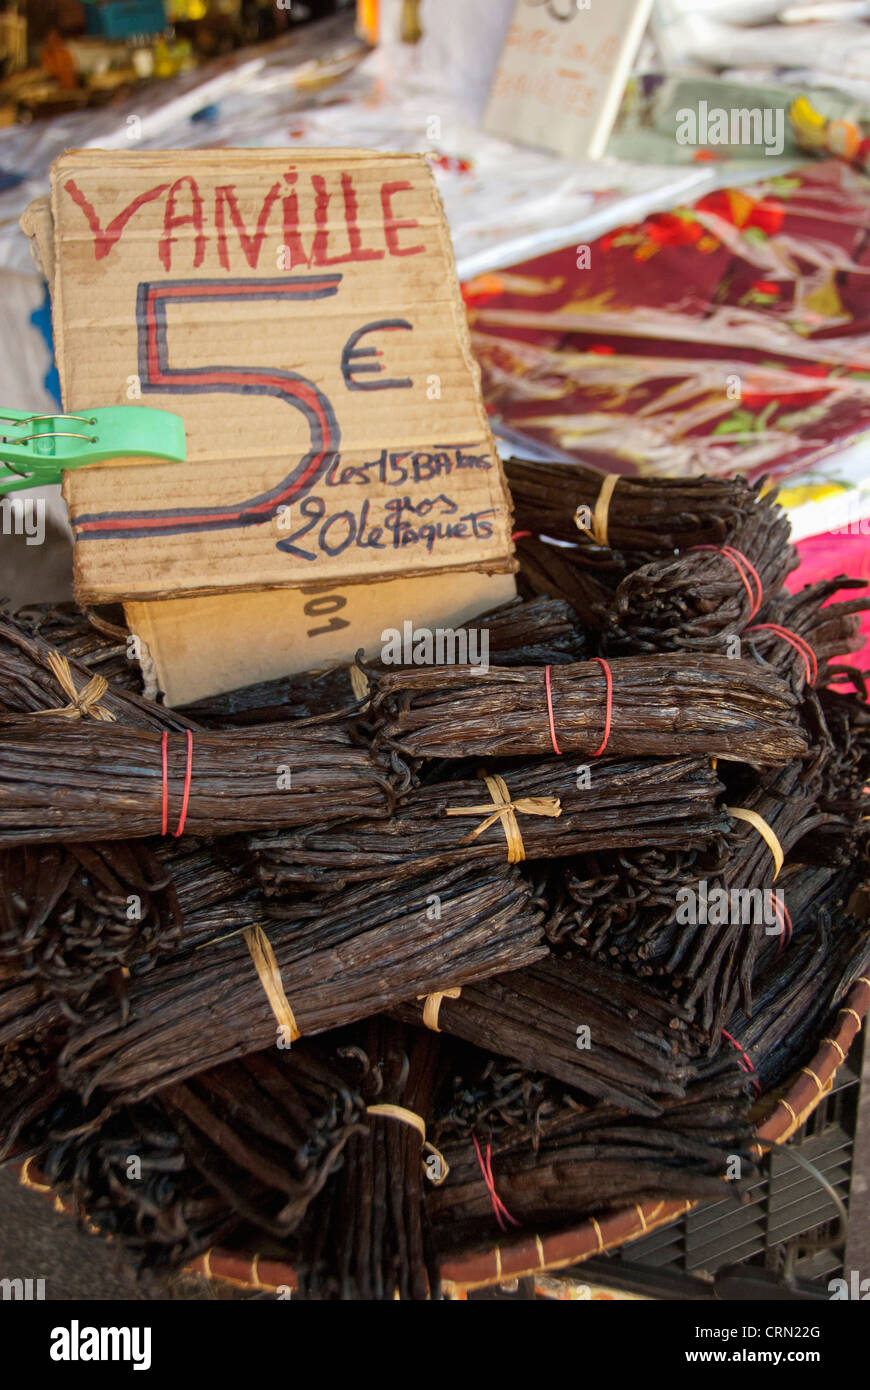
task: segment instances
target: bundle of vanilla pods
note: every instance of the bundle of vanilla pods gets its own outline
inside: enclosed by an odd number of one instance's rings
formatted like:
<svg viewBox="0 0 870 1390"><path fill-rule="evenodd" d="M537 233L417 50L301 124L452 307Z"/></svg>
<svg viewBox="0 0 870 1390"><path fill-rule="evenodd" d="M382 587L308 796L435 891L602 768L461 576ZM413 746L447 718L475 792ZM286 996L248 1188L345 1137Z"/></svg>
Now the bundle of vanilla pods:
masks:
<svg viewBox="0 0 870 1390"><path fill-rule="evenodd" d="M440 1296L440 1277L437 1253L424 1200L429 1182L441 1183L447 1175L440 1169L441 1159L424 1138L432 1114L444 1062L436 1035L376 1017L344 1039L339 1049L366 1104L361 1120L347 1146L342 1164L308 1208L300 1231L297 1267L300 1297L305 1300L392 1301L395 1297L420 1301Z"/></svg>
<svg viewBox="0 0 870 1390"><path fill-rule="evenodd" d="M51 649L76 662L91 673L103 676L112 686L122 688L137 695L144 694L143 672L136 655L137 647L127 627L123 607L119 605L108 605L98 610L92 609L81 610L72 602L33 605L15 612L15 623L30 636L38 638Z"/></svg>
<svg viewBox="0 0 870 1390"><path fill-rule="evenodd" d="M675 653L613 659L604 666L596 660L564 666L442 670L424 669L387 674L378 680L371 707L376 723L375 747L391 750L406 758L510 757L562 753L587 757L599 756L664 758L680 754L728 756L756 764L783 765L802 756L808 743L798 719L797 698L776 675L755 663L720 655Z"/></svg>
<svg viewBox="0 0 870 1390"><path fill-rule="evenodd" d="M669 1098L682 1097L706 1048L704 1033L692 1023L691 1014L646 983L617 974L578 956L548 957L531 966L463 988L440 1001L438 1029L566 1083L586 1101L602 1100L648 1118L658 1116ZM405 1021L422 1023L424 1006L416 1002L393 1011Z"/></svg>
<svg viewBox="0 0 870 1390"><path fill-rule="evenodd" d="M608 1101L588 1107L548 1076L478 1054L459 1070L433 1138L450 1170L450 1181L430 1193L427 1205L440 1248L459 1251L525 1233L542 1234L602 1213L647 1201L739 1197L742 1186L756 1171L751 1152L755 1132L749 1118L746 1077L736 1059L712 1077L692 1080L681 1098L667 1098L655 1118L642 1117ZM741 1179L728 1182L729 1163L739 1156Z"/></svg>
<svg viewBox="0 0 870 1390"><path fill-rule="evenodd" d="M145 730L173 731L194 730L197 726L172 710L145 698L134 690L110 682L90 665L48 642L28 624L7 616L0 619L0 715L7 716L57 713L70 723L81 720L110 723L116 721Z"/></svg>
<svg viewBox="0 0 870 1390"><path fill-rule="evenodd" d="M484 769L476 779L441 780L409 791L389 819L289 830L251 837L248 843L256 855L260 880L269 896L340 889L347 883L399 878L464 862L499 864L512 857L525 860L562 858L598 848L618 848L653 842L660 846L704 845L727 827L727 818L716 803L723 787L706 759L683 757L654 762L648 759L606 759L593 777L583 777L574 765L553 759L500 770L497 784ZM506 798L515 810L499 812Z"/></svg>
<svg viewBox="0 0 870 1390"><path fill-rule="evenodd" d="M403 1000L461 985L542 956L542 913L517 870L505 865L495 868L456 867L411 879L399 886L362 885L324 899L316 915L290 907L279 917L193 945L154 964L145 974L134 972L126 987L125 1011L107 1010L102 1017L71 1024L58 1064L63 1083L87 1097L98 1088L117 1100L130 1101L224 1061L298 1034L304 1037L368 1017ZM257 928L266 936L267 976L272 987L277 973L290 1012L275 1012L246 933Z"/></svg>
<svg viewBox="0 0 870 1390"><path fill-rule="evenodd" d="M367 748L356 746L347 730L334 722L290 730L284 725L263 726L254 730L174 732L170 735L115 723L69 720L48 716L0 718L0 847L63 841L116 840L165 834L209 836L280 826L389 815L397 786L408 782L407 770L393 771L388 758L379 761Z"/></svg>
<svg viewBox="0 0 870 1390"><path fill-rule="evenodd" d="M765 603L777 595L787 575L798 565L798 554L788 542L790 523L781 509L768 494L759 499L733 532L727 545L706 544L692 546L675 557L657 559L632 570L620 582L613 601L607 645L611 651L723 651L726 637L743 632L758 616Z"/></svg>
<svg viewBox="0 0 870 1390"><path fill-rule="evenodd" d="M711 542L717 544L727 540L741 520L753 509L760 489L741 478L673 478L620 476L610 498L606 516L607 545L618 551L665 552ZM593 521L606 475L578 462L533 462L513 457L504 463L514 506L515 528L568 541L593 543Z"/></svg>
<svg viewBox="0 0 870 1390"><path fill-rule="evenodd" d="M240 1229L285 1242L300 1225L308 1209L340 1164L346 1145L366 1130L363 1098L348 1082L333 1048L309 1044L295 1050L289 1066L278 1053L260 1052L201 1073L188 1083L169 1086L147 1101L110 1112L86 1106L72 1093L57 1094L29 1123L20 1151L37 1154L41 1176L71 1202L83 1219L104 1233L121 1239L139 1267L176 1266L232 1238Z"/></svg>
<svg viewBox="0 0 870 1390"><path fill-rule="evenodd" d="M37 979L73 1008L114 972L135 960L145 965L152 956L170 951L179 942L183 915L175 882L147 841L101 843L27 844L21 848L0 850L0 962L15 963L19 981Z"/></svg>

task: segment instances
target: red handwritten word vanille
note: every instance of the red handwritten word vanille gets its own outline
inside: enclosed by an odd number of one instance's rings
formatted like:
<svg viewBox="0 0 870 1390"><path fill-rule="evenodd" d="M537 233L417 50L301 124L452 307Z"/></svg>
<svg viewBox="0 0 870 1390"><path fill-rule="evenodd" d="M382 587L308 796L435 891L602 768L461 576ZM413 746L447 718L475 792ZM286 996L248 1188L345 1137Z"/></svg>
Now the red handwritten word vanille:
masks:
<svg viewBox="0 0 870 1390"><path fill-rule="evenodd" d="M105 259L122 238L129 224L143 207L165 197L163 224L157 250L164 269L171 271L174 245L181 240L193 248L193 269L203 265L210 241L214 239L221 268L230 271L230 234L228 224L232 224L246 262L252 270L257 270L273 211L280 202L282 246L287 249L284 269L292 270L298 266L328 266L421 254L427 249L423 243L402 244L399 234L419 227L418 219L397 217L393 204L400 194L413 191L413 185L406 181L385 182L379 187L379 218L365 222L371 236L378 240L374 228L380 223L383 244L364 246L359 219L359 200L351 172L340 173L340 190L329 191L325 175L311 174L309 187L313 196L313 234L307 250L300 226L299 194L296 171L291 168L267 190L253 230L245 223L234 184L218 185L214 190L213 227L207 221L205 202L196 179L184 174L170 184L165 182L141 193L104 225L94 206L72 178L63 187L84 215L93 237L95 261ZM341 212L336 226L335 213L330 226L330 205L340 198ZM175 235L183 228L192 228L193 238Z"/></svg>

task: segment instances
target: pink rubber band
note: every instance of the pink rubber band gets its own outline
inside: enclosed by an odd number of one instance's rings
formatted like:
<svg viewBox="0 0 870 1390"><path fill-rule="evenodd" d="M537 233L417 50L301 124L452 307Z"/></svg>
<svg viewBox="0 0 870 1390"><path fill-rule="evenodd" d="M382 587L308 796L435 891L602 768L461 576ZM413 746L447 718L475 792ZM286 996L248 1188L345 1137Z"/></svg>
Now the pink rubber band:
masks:
<svg viewBox="0 0 870 1390"><path fill-rule="evenodd" d="M595 757L602 756L608 744L611 729L612 713L612 699L613 691L611 667L603 658L595 657L590 659L600 664L605 674L606 686L606 700L605 721L603 738L599 748L591 755Z"/></svg>
<svg viewBox="0 0 870 1390"><path fill-rule="evenodd" d="M761 631L770 631L793 646L804 659L807 683L811 685L815 684L818 674L818 661L814 651L808 642L793 631L775 623L755 624L744 631L748 632Z"/></svg>
<svg viewBox="0 0 870 1390"><path fill-rule="evenodd" d="M193 733L187 729L187 760L182 805L177 828L173 833L174 838L179 838L183 832L187 815L192 777L193 743ZM168 824L168 732L164 731L161 740L162 786L162 805L161 834L166 835Z"/></svg>
<svg viewBox="0 0 870 1390"><path fill-rule="evenodd" d="M755 568L743 553L730 546L717 547L710 545L693 546L691 549L701 551L712 551L723 555L730 560L736 569L746 591L750 606L749 621L756 616L763 602L763 587L762 582ZM750 582L750 575L755 585L755 593Z"/></svg>
<svg viewBox="0 0 870 1390"><path fill-rule="evenodd" d="M561 751L556 740L550 673L551 667L549 664L545 669L545 680L547 700L549 727L552 746L554 751L557 755L561 756Z"/></svg>
<svg viewBox="0 0 870 1390"><path fill-rule="evenodd" d="M193 744L193 736L191 731L187 729L187 761L182 806L177 829L173 833L175 838L181 837L186 820L191 786L192 774Z"/></svg>
<svg viewBox="0 0 870 1390"><path fill-rule="evenodd" d="M161 751L162 755L162 819L161 834L165 835L167 831L168 815L168 767L167 762L168 734L165 730L162 735Z"/></svg>
<svg viewBox="0 0 870 1390"><path fill-rule="evenodd" d="M497 1192L492 1171L491 1148L491 1143L487 1144L485 1160L476 1136L472 1132L472 1137L476 1154L487 1189L490 1195L493 1207L500 1229L507 1231L505 1220L517 1227L521 1225L509 1212Z"/></svg>

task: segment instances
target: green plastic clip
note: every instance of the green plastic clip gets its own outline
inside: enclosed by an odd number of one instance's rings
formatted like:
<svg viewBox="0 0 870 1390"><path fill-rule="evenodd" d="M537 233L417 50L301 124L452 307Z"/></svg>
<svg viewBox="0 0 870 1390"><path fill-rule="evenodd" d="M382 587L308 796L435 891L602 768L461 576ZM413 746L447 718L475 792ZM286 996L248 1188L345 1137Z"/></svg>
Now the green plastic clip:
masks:
<svg viewBox="0 0 870 1390"><path fill-rule="evenodd" d="M76 414L36 415L25 412L8 411L0 413L0 495L35 486L61 482L61 471L112 460L136 458L181 462L186 459L186 441L183 421L175 414L145 407L126 406L83 411Z"/></svg>

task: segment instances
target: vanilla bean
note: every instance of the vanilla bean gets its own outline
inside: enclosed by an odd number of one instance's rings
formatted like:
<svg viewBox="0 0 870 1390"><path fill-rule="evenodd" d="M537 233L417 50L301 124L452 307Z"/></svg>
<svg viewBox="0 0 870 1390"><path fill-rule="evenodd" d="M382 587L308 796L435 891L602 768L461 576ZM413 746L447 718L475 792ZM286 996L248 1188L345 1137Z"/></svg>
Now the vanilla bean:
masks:
<svg viewBox="0 0 870 1390"><path fill-rule="evenodd" d="M372 703L378 730L374 746L385 745L409 757L509 756L553 753L555 737L559 751L589 757L602 750L613 756L721 755L761 764L783 764L803 754L807 739L796 720L796 697L777 677L754 664L722 656L675 653L666 656L622 657L608 663L612 678L611 723L607 730L607 675L597 661L549 668L419 670L387 675L379 679Z"/></svg>
<svg viewBox="0 0 870 1390"><path fill-rule="evenodd" d="M64 1095L42 1119L43 1137L28 1149L47 1180L72 1197L82 1216L93 1226L120 1239L140 1267L179 1266L244 1227L284 1242L297 1230L307 1210L343 1159L347 1144L364 1131L364 1101L349 1084L331 1048L306 1043L289 1054L263 1053L201 1073L187 1084L168 1087L148 1100L110 1114L89 1112L71 1095ZM130 1174L131 1158L138 1161L139 1173Z"/></svg>
<svg viewBox="0 0 870 1390"><path fill-rule="evenodd" d="M55 649L39 635L28 633L22 625L7 617L0 620L0 715L32 714L67 708L70 703L70 694L63 689L50 665L50 658ZM143 730L196 730L196 725L181 715L136 693L110 684L98 703L116 720ZM80 694L98 672L71 657L67 657L74 688ZM89 718L81 722L93 722Z"/></svg>
<svg viewBox="0 0 870 1390"><path fill-rule="evenodd" d="M282 920L268 923L268 936L299 1031L305 1036L361 1019L408 998L469 982L540 957L541 914L515 869L455 869L410 880L400 891L369 885L366 891L333 895L316 916L293 918L290 908ZM156 963L146 975L129 980L127 1022L108 1014L100 1021L73 1025L61 1059L62 1080L87 1096L98 1087L119 1099L135 1099L206 1068L267 1046L276 1036L276 1022L244 939L237 934Z"/></svg>
<svg viewBox="0 0 870 1390"><path fill-rule="evenodd" d="M161 834L166 806L165 833L207 835L307 823L315 816L324 821L389 814L397 774L381 769L365 748L354 747L346 733L334 724L289 731L285 726L265 726L255 731L199 732L190 738L176 733L166 741L157 731L113 724L45 718L0 718L0 847L44 842L124 839ZM409 780L404 769L397 781Z"/></svg>
<svg viewBox="0 0 870 1390"><path fill-rule="evenodd" d="M833 658L862 649L864 640L860 633L860 613L870 610L870 598L860 598L834 603L827 602L837 591L867 588L866 581L841 577L832 580L820 581L792 594L783 589L768 602L743 635L743 642L751 652L770 664L778 674L790 678L798 690L808 685L825 686L833 673L830 664ZM803 641L789 641L788 633Z"/></svg>
<svg viewBox="0 0 870 1390"><path fill-rule="evenodd" d="M663 552L712 541L718 544L728 539L735 527L754 504L758 489L741 478L682 478L621 476L610 498L607 514L608 543L617 549ZM575 519L579 507L586 513L582 518L588 530L606 475L581 463L540 462L511 458L504 465L513 501L516 528L575 542L583 535Z"/></svg>
<svg viewBox="0 0 870 1390"><path fill-rule="evenodd" d="M588 1109L550 1080L503 1062L488 1063L478 1079L467 1062L454 1081L454 1102L434 1128L434 1137L451 1169L450 1182L426 1197L438 1245L444 1251L467 1248L471 1241L501 1239L494 1197L503 1205L502 1229L518 1236L545 1231L607 1210L646 1201L739 1195L741 1182L723 1183L729 1159L739 1155L744 1181L755 1172L749 1151L754 1135L748 1116L748 1084L733 1060L728 1074L690 1084L684 1098L664 1102L661 1115L647 1121L606 1103ZM492 1191L484 1175L481 1159L491 1165Z"/></svg>
<svg viewBox="0 0 870 1390"><path fill-rule="evenodd" d="M576 767L552 759L518 768L484 767L482 774L498 773L516 810L513 814L526 859L562 857L585 850L646 844L681 846L703 844L727 827L727 819L715 804L721 785L706 760L684 758L659 761L604 759L590 777L578 777ZM495 803L485 779L430 783L408 792L389 820L276 832L251 838L249 845L256 852L259 880L270 895L339 888L350 882L401 877L461 862L503 863L509 853L504 816L492 818ZM528 799L543 798L541 815ZM542 814L547 807L557 815Z"/></svg>
<svg viewBox="0 0 870 1390"><path fill-rule="evenodd" d="M687 550L675 558L659 559L634 570L619 583L611 613L612 626L606 637L607 651L707 651L730 654L725 643L758 619L760 608L778 592L787 574L799 563L797 553L788 541L790 522L779 506L765 494L734 531L725 550L708 542Z"/></svg>
<svg viewBox="0 0 870 1390"><path fill-rule="evenodd" d="M488 1051L512 1058L530 1069L558 1078L586 1097L607 1100L639 1115L660 1115L666 1096L682 1096L692 1073L692 1059L704 1052L704 1034L690 1026L690 1014L659 996L648 985L621 977L585 959L551 959L464 988L458 998L446 997L440 1003L438 1028ZM405 1021L421 1023L423 1007L414 1003L393 1011Z"/></svg>
<svg viewBox="0 0 870 1390"><path fill-rule="evenodd" d="M358 1088L369 1106L399 1107L399 1114L365 1114L365 1129L349 1141L344 1165L308 1210L300 1235L299 1285L301 1299L381 1300L438 1298L440 1277L426 1226L423 1198L425 1149L421 1132L403 1116L414 1116L424 1127L428 1123L439 1078L437 1041L434 1037L378 1017L352 1035L345 1052L354 1065ZM371 1195L377 1193L377 1211L372 1212Z"/></svg>

